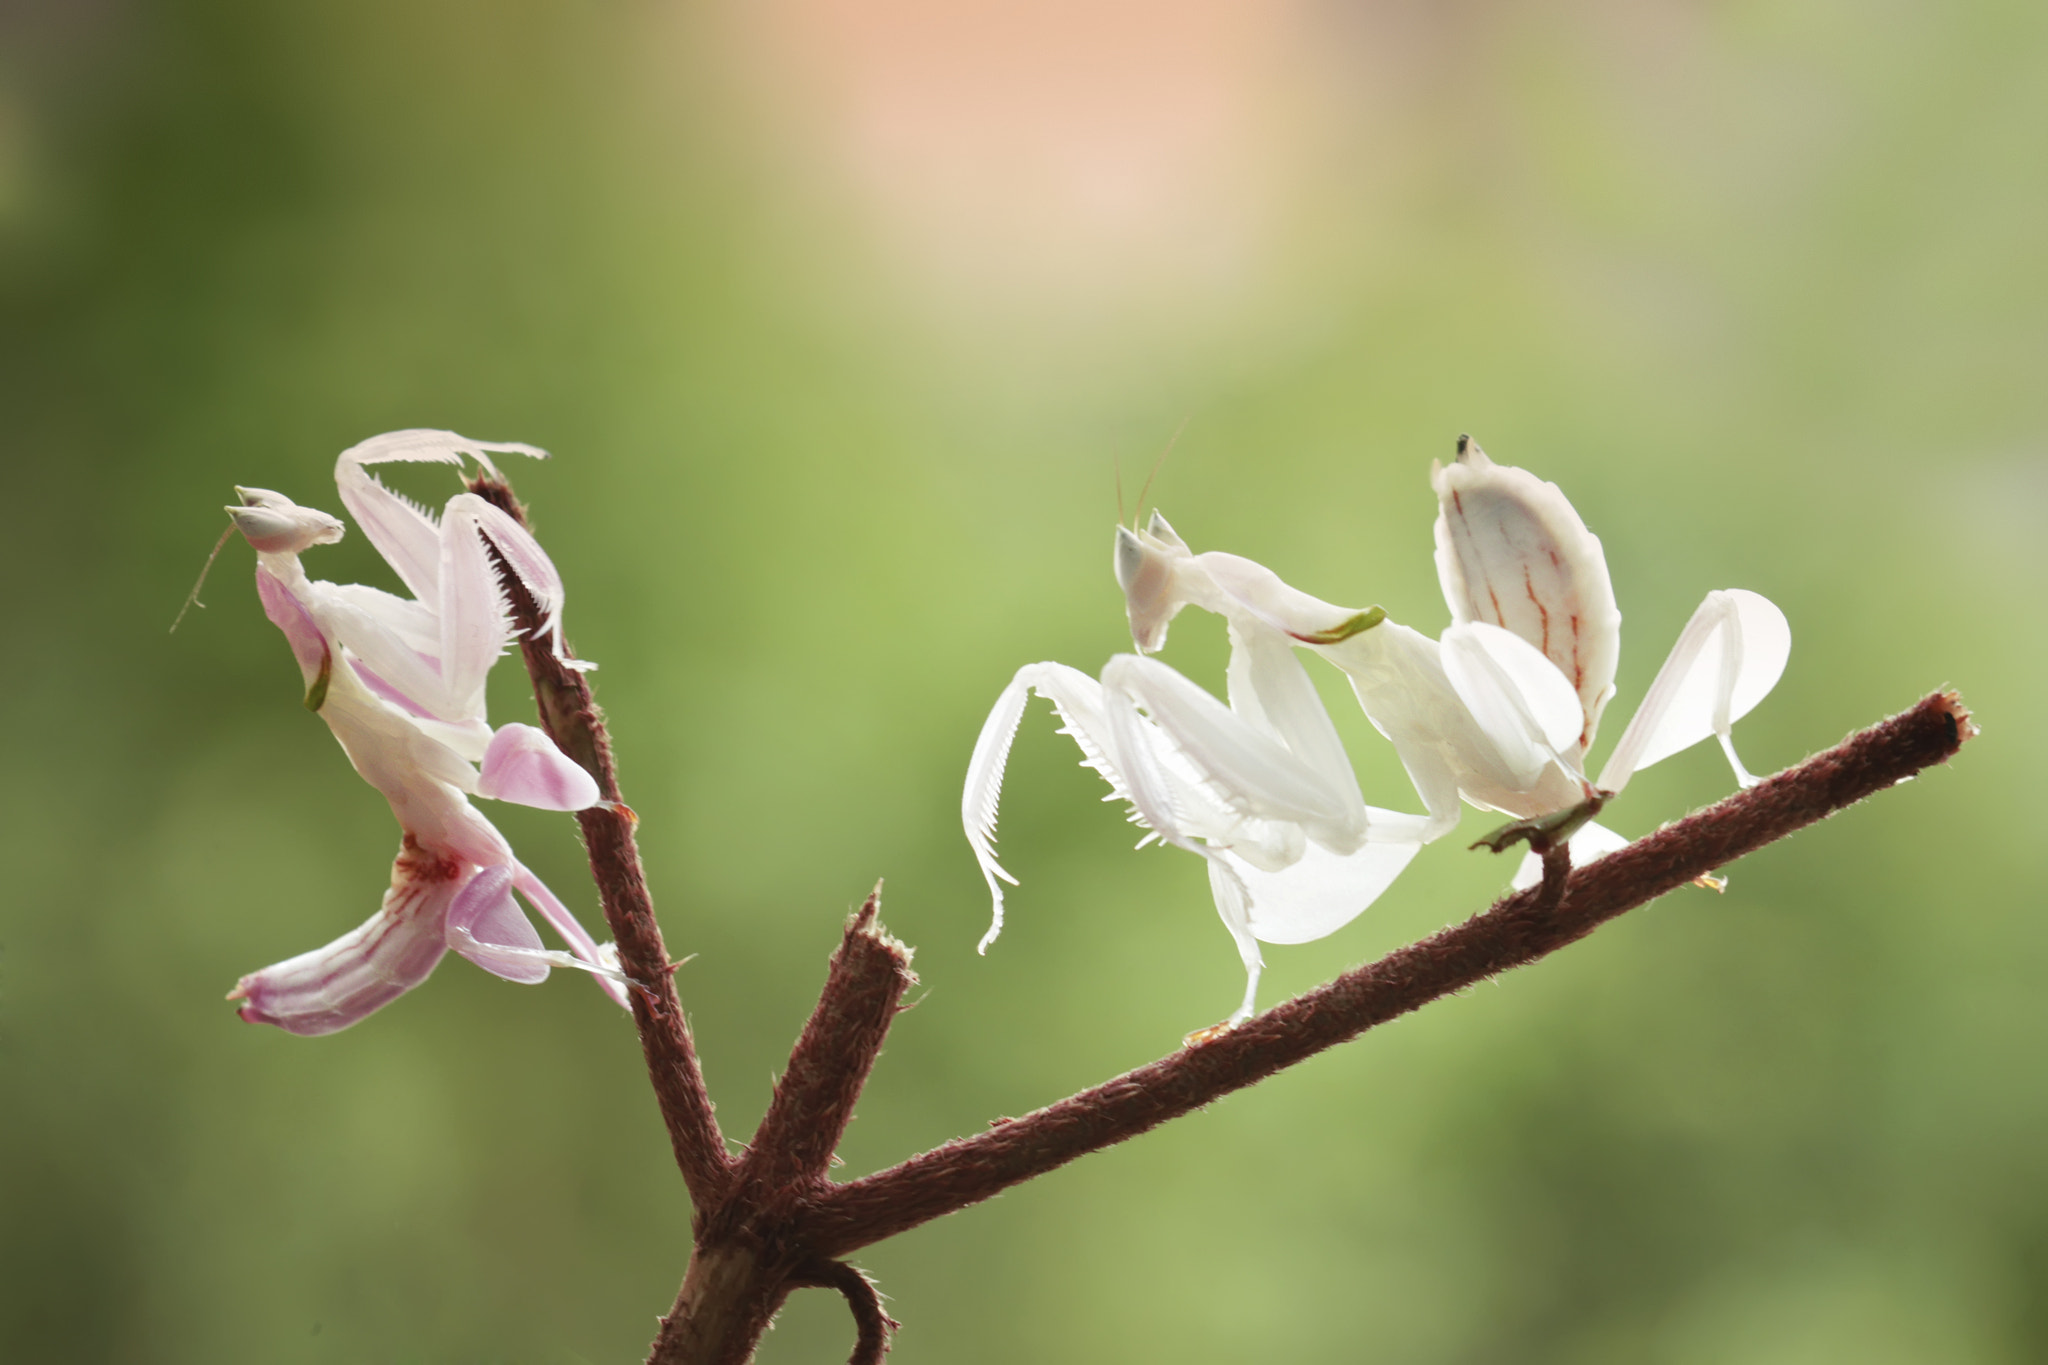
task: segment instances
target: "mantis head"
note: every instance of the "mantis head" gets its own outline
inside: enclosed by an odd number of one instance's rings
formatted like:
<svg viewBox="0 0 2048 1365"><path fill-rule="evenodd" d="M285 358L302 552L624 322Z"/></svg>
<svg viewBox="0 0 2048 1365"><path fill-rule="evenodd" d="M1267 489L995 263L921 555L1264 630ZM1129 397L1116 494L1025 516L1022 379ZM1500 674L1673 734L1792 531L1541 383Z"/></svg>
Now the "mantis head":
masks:
<svg viewBox="0 0 2048 1365"><path fill-rule="evenodd" d="M1126 597L1127 612L1135 646L1142 653L1157 652L1165 643L1168 624L1189 599L1182 576L1192 568L1194 555L1157 510L1143 530L1117 525L1113 569Z"/></svg>
<svg viewBox="0 0 2048 1365"><path fill-rule="evenodd" d="M343 538L345 527L339 519L315 509L300 507L282 495L269 490L236 486L236 491L242 503L225 508L237 528L259 553L297 554L315 545L336 543Z"/></svg>

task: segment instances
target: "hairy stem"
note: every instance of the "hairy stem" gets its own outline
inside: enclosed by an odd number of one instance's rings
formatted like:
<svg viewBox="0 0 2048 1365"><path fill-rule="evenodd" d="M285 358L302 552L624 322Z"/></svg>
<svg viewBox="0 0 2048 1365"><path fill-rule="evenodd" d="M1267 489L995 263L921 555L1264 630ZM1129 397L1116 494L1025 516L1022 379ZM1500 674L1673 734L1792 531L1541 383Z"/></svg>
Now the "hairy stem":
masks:
<svg viewBox="0 0 2048 1365"><path fill-rule="evenodd" d="M597 781L605 803L577 814L606 919L617 945L622 968L640 987L629 994L649 1074L677 1161L695 1207L701 1211L714 1205L723 1193L733 1168L715 1117L644 876L635 838L636 817L622 802L607 732L585 677L558 658L541 626L541 612L521 582L500 563L500 575L519 634L523 658L534 687L542 727L564 752L588 770ZM526 512L505 481L486 475L469 481L469 489L527 526Z"/></svg>
<svg viewBox="0 0 2048 1365"><path fill-rule="evenodd" d="M730 1241L709 1245L700 1239L674 1307L663 1319L645 1365L746 1365L752 1358L757 1344L792 1287L791 1279L796 1263L780 1258L758 1244Z"/></svg>
<svg viewBox="0 0 2048 1365"><path fill-rule="evenodd" d="M1255 1017L1239 1027L991 1130L943 1145L889 1169L836 1188L800 1230L815 1253L833 1258L950 1213L1180 1116L1433 1000L1554 952L1624 912L1950 757L1975 730L1956 695L1941 692L1797 766L1570 874L1560 890L1549 884L1506 897L1485 912ZM1545 870L1566 865L1552 853Z"/></svg>

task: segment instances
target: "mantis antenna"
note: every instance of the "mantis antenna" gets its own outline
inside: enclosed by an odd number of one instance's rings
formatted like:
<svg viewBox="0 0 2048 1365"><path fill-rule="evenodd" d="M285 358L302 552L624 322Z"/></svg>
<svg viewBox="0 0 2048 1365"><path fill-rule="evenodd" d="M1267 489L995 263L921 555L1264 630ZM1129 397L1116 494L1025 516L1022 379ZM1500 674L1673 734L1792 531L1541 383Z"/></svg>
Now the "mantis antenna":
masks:
<svg viewBox="0 0 2048 1365"><path fill-rule="evenodd" d="M205 604L198 600L204 582L219 553L236 528L231 522L223 531L208 557L195 584L170 628L170 633L174 633L191 608L195 605L203 609Z"/></svg>
<svg viewBox="0 0 2048 1365"><path fill-rule="evenodd" d="M1192 418L1191 413L1185 416L1157 458L1139 494L1137 511L1134 515L1132 524L1135 529L1137 516L1142 515L1144 505L1150 489L1164 463ZM1122 511L1120 477L1119 478L1119 516Z"/></svg>

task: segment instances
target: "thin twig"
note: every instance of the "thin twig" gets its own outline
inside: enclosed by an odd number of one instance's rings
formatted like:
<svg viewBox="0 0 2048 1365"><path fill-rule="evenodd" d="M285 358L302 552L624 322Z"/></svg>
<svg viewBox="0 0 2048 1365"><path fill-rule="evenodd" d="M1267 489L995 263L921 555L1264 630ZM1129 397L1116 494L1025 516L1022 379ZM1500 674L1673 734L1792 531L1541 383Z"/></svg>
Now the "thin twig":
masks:
<svg viewBox="0 0 2048 1365"><path fill-rule="evenodd" d="M891 1334L901 1326L883 1308L880 1294L874 1282L861 1270L844 1262L819 1260L802 1266L788 1282L789 1288L816 1287L837 1289L845 1298L857 1327L857 1344L848 1359L848 1365L880 1365L890 1348Z"/></svg>
<svg viewBox="0 0 2048 1365"><path fill-rule="evenodd" d="M767 1202L821 1183L906 990L918 980L909 967L911 951L884 931L878 920L879 885L847 925L817 1005L793 1049L788 1066L735 1174L733 1203Z"/></svg>
<svg viewBox="0 0 2048 1365"><path fill-rule="evenodd" d="M726 1188L733 1163L725 1148L679 998L637 850L634 815L622 803L607 732L585 677L556 656L533 598L499 560L500 579L509 600L544 729L563 752L586 768L598 782L604 803L577 813L591 865L624 972L640 986L628 993L649 1074L677 1161L695 1207L701 1211L716 1205ZM469 481L470 489L526 526L526 512L504 480L486 475Z"/></svg>
<svg viewBox="0 0 2048 1365"><path fill-rule="evenodd" d="M839 1187L810 1212L797 1234L816 1255L836 1257L967 1206L1200 1107L1401 1014L1565 946L1626 911L1946 759L1975 731L1955 694L1941 693L1795 767L1570 874L1559 895L1555 882L1506 897L1487 911L1274 1008L1225 1033L996 1128L942 1145L894 1167Z"/></svg>

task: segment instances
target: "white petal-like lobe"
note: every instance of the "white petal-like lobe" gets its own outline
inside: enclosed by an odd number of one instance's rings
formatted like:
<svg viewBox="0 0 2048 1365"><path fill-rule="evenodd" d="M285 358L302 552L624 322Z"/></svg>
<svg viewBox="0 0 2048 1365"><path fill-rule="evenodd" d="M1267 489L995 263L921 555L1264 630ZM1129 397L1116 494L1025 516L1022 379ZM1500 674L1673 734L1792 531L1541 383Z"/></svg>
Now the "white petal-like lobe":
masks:
<svg viewBox="0 0 2048 1365"><path fill-rule="evenodd" d="M1449 627L1442 639L1442 665L1452 687L1519 786L1532 786L1550 761L1575 749L1582 716L1573 686L1543 654L1511 632L1489 624L1476 622Z"/></svg>
<svg viewBox="0 0 2048 1365"><path fill-rule="evenodd" d="M1495 464L1470 443L1455 464L1434 467L1431 479L1441 502L1435 532L1440 583L1455 623L1486 622L1508 629L1543 652L1571 682L1582 707L1582 742L1590 744L1603 709L1613 694L1621 621L1602 547L1559 488L1522 469Z"/></svg>
<svg viewBox="0 0 2048 1365"><path fill-rule="evenodd" d="M1782 612L1760 594L1733 588L1709 593L1680 635L1602 773L1600 786L1618 792L1635 772L1713 735L1720 735L1734 757L1728 730L1775 686L1789 659L1790 631ZM1737 763L1738 779L1748 777Z"/></svg>
<svg viewBox="0 0 2048 1365"><path fill-rule="evenodd" d="M1259 941L1280 944L1298 944L1318 940L1344 927L1371 905L1407 867L1422 846L1427 820L1423 816L1371 809L1369 839L1350 855L1340 855L1311 842L1297 862L1280 872L1265 872L1227 853L1223 855L1245 887L1249 901L1248 928Z"/></svg>
<svg viewBox="0 0 2048 1365"><path fill-rule="evenodd" d="M1726 719L1729 724L1748 714L1775 687L1788 663L1791 644L1789 621L1775 604L1758 593L1742 589L1722 590L1736 607L1741 643L1741 662L1730 688L1730 701Z"/></svg>

